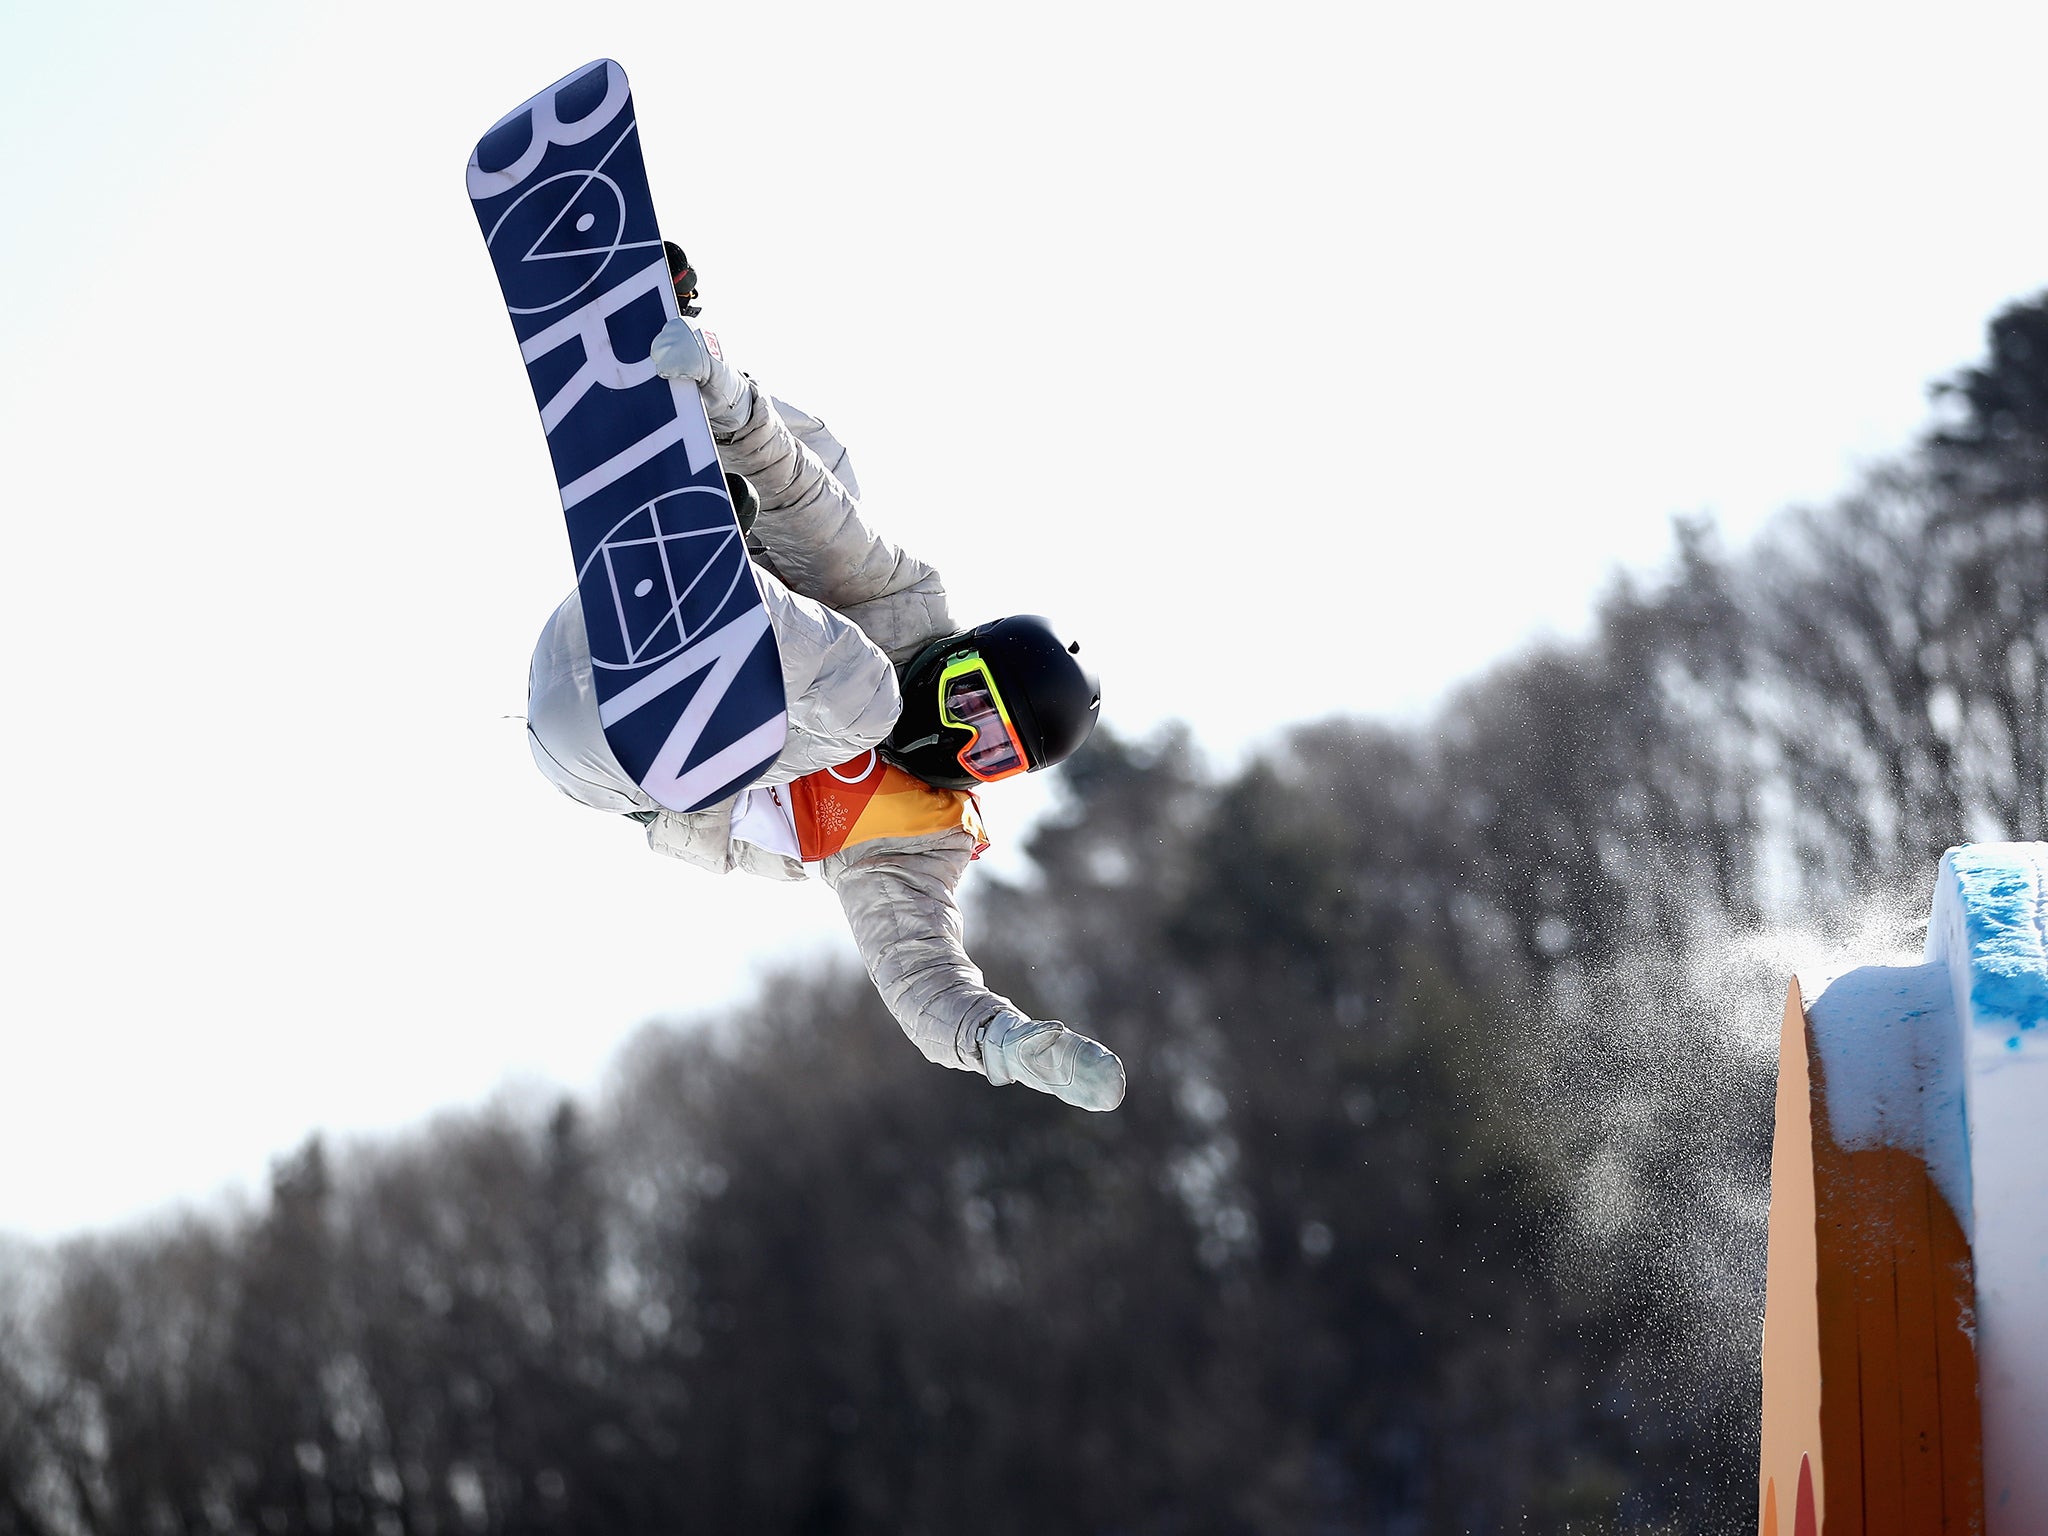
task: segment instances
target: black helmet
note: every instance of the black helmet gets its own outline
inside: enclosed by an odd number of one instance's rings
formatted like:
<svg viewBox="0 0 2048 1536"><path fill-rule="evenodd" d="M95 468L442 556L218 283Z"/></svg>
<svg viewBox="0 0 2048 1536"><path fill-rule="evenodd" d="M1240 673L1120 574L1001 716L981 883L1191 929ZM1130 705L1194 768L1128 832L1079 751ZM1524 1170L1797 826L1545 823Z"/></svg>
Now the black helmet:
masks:
<svg viewBox="0 0 2048 1536"><path fill-rule="evenodd" d="M1065 641L1042 616L1019 614L930 642L902 670L903 711L881 753L925 782L942 788L967 789L1024 771L1034 771L1062 762L1084 743L1096 725L1101 693L1096 675L1078 659L1079 643Z"/></svg>

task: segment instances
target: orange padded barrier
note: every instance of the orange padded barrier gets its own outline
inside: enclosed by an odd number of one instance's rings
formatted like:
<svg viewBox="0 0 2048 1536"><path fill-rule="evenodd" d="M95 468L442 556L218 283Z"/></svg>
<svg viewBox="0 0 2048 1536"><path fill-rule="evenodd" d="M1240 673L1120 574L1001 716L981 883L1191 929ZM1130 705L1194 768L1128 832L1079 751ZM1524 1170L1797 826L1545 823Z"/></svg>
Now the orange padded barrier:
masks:
<svg viewBox="0 0 2048 1536"><path fill-rule="evenodd" d="M1960 1536L1983 1532L1982 1445L1972 1321L1975 1276L1963 1230L1918 1153L1893 1147L1842 1148L1831 1135L1826 1083L1797 982L1788 995L1782 1028L1769 1222L1768 1288L1763 1346L1763 1419L1759 1487L1759 1536Z"/></svg>

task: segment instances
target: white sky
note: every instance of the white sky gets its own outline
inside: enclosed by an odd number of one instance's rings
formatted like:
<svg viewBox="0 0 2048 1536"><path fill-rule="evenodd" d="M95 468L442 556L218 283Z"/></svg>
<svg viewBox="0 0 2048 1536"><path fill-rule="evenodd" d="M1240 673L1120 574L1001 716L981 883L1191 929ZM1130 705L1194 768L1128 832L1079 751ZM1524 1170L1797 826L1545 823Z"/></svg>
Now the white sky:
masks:
<svg viewBox="0 0 2048 1536"><path fill-rule="evenodd" d="M522 1079L587 1087L634 1024L735 997L768 958L832 941L837 911L823 889L710 878L646 854L633 829L572 807L530 768L518 723L529 643L571 578L541 432L460 176L477 134L524 97L593 57L617 57L631 74L663 228L697 259L728 356L831 423L853 450L876 522L945 570L962 615L1043 609L1086 636L1119 730L1183 717L1224 761L1288 722L1338 709L1408 715L1532 634L1576 632L1609 570L1659 558L1672 512L1712 509L1739 535L1784 502L1824 497L1922 422L1926 382L1975 357L1987 315L2048 282L2048 200L2040 197L2039 8L1752 6L1081 5L262 4L0 5L0 141L10 192L0 210L0 468L10 537L0 993L0 1229L50 1237L242 1184L315 1125L343 1134L398 1126ZM990 797L999 838L1042 801L1038 785Z"/></svg>

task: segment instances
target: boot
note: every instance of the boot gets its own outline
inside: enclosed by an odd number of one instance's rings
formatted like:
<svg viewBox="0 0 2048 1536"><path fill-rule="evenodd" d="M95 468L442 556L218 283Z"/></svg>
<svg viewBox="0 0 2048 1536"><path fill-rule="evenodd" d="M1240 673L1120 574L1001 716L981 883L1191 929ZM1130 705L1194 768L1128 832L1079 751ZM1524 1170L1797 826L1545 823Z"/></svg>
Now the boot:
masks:
<svg viewBox="0 0 2048 1536"><path fill-rule="evenodd" d="M670 241L663 241L664 249L672 284L675 289L680 316L691 318L697 317L701 311L696 305L698 278L687 257L680 246Z"/></svg>

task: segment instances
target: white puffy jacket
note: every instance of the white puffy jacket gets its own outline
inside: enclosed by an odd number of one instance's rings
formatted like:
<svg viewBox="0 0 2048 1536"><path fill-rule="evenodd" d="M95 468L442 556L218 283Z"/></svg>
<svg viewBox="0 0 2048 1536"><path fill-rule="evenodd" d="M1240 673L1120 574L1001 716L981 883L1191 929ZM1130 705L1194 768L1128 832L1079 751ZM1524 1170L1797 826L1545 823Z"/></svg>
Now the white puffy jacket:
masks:
<svg viewBox="0 0 2048 1536"><path fill-rule="evenodd" d="M782 783L855 757L885 740L901 709L895 666L955 627L938 572L876 534L862 517L857 484L844 451L823 424L748 384L728 415L714 410L712 425L724 466L752 481L763 503L749 542L781 657L790 728L786 747L758 783ZM996 1014L1020 1010L990 989L965 952L955 889L975 852L973 834L957 830L917 837L873 839L822 861L819 871L837 895L870 976L898 1023L928 1058L950 1067L982 1072L979 1031ZM564 793L594 808L641 815L651 848L719 873L737 869L775 879L805 879L803 864L732 836L736 797L687 815L661 809L620 768L602 738L580 605L573 592L548 621L534 652L529 687L529 739L537 764Z"/></svg>

